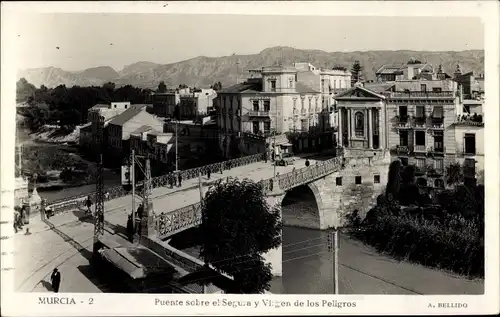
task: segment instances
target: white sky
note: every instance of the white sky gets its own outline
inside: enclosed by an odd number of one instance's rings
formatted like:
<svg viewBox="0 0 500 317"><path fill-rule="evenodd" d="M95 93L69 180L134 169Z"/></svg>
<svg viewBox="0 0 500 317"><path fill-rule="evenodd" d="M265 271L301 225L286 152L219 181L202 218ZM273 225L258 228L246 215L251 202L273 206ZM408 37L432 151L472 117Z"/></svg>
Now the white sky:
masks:
<svg viewBox="0 0 500 317"><path fill-rule="evenodd" d="M23 14L15 23L17 58L19 69L53 66L69 70L82 70L90 67L108 65L118 70L129 64L141 61L149 61L159 63L171 63L202 55L213 57L235 54L255 54L268 47L277 46L290 46L301 49L317 49L326 51L407 50L453 50L484 49L484 33L480 18L452 17L366 17L300 16L227 15L132 14L126 13L99 14L92 13Z"/></svg>

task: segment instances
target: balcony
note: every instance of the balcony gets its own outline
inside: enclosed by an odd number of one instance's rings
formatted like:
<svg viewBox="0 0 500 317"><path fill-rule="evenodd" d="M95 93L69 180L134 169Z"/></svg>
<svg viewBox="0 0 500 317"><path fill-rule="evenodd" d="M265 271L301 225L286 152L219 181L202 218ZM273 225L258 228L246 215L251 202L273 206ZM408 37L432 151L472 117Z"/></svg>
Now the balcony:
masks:
<svg viewBox="0 0 500 317"><path fill-rule="evenodd" d="M445 148L443 147L430 147L428 151L428 154L435 156L436 155L440 156L444 155L445 151Z"/></svg>
<svg viewBox="0 0 500 317"><path fill-rule="evenodd" d="M425 129L427 128L426 121L426 116L418 117L417 116L413 118L413 125L415 129Z"/></svg>
<svg viewBox="0 0 500 317"><path fill-rule="evenodd" d="M413 128L411 126L410 120L408 116L396 116L396 128L399 129L409 129Z"/></svg>
<svg viewBox="0 0 500 317"><path fill-rule="evenodd" d="M430 128L434 130L444 130L444 118L442 117L431 117L431 123Z"/></svg>
<svg viewBox="0 0 500 317"><path fill-rule="evenodd" d="M427 153L427 149L425 145L415 145L414 148L414 153Z"/></svg>
<svg viewBox="0 0 500 317"><path fill-rule="evenodd" d="M307 109L306 108L302 108L301 110L301 114L304 115L308 114L307 113Z"/></svg>
<svg viewBox="0 0 500 317"><path fill-rule="evenodd" d="M431 92L433 91L401 91L397 92L392 92L388 94L389 98L393 98L394 99L396 98L401 99L416 98L420 99L425 98L425 99L430 98L454 98L454 94L453 91Z"/></svg>
<svg viewBox="0 0 500 317"><path fill-rule="evenodd" d="M392 146L391 151L397 155L407 155L411 153L410 147L406 145L397 145L393 147Z"/></svg>
<svg viewBox="0 0 500 317"><path fill-rule="evenodd" d="M427 175L433 177L439 177L444 175L444 169L442 168L436 168L432 165L428 165L426 169Z"/></svg>
<svg viewBox="0 0 500 317"><path fill-rule="evenodd" d="M270 115L269 116L269 111L249 111L248 114L250 117L269 117Z"/></svg>

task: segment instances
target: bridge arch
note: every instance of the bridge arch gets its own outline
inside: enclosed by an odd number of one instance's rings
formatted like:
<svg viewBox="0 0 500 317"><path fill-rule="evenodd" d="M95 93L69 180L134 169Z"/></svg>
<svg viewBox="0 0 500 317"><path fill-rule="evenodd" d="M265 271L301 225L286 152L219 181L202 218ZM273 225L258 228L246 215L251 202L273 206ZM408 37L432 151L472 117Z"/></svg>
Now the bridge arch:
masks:
<svg viewBox="0 0 500 317"><path fill-rule="evenodd" d="M286 226L291 226L315 229L321 229L323 226L324 218L322 210L323 203L318 187L313 183L309 183L291 189L286 192L281 202L283 225Z"/></svg>

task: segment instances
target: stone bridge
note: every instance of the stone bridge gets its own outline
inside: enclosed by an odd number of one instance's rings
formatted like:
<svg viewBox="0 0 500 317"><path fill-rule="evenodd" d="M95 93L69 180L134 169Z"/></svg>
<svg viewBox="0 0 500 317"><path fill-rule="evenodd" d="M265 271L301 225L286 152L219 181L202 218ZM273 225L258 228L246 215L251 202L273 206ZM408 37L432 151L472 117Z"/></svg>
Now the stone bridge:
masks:
<svg viewBox="0 0 500 317"><path fill-rule="evenodd" d="M205 188L214 182L227 177L247 178L259 182L265 191L269 204L282 206L283 224L324 229L343 225L345 214L356 209L363 215L373 204L377 195L383 190L390 161L389 153L383 150L361 151L348 150L342 152L341 156L326 158L319 155L309 155L310 166L305 166L306 157L295 157L294 166L277 167L278 174L274 177L274 168L271 162L265 162L262 153L181 172L184 185L180 188L169 189L167 176L156 177L152 179L154 212L151 223L154 239L166 240L173 235L189 228L199 225L201 221L201 208L198 184L198 174L204 175L203 187ZM56 213L60 213L82 207L87 195L82 195L68 200L53 202L51 206ZM120 200L123 205L124 198L131 199L130 193L118 186L108 190L108 199L105 209L112 209ZM266 254L266 259L272 263L273 274L281 276L281 266L282 252L280 247ZM310 206L296 208L296 204L289 207L290 201L301 201L301 193L305 193L312 197ZM205 175L209 169L212 173L210 181Z"/></svg>

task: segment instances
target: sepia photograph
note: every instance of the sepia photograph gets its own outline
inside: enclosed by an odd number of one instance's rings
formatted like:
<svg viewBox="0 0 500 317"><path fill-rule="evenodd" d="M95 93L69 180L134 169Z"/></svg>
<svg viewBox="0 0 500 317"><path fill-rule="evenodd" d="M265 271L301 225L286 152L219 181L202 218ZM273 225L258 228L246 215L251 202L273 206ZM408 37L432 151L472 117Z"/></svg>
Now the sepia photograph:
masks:
<svg viewBox="0 0 500 317"><path fill-rule="evenodd" d="M415 295L485 295L485 177L499 171L486 165L485 119L497 105L488 98L486 80L499 75L485 67L485 22L478 16L432 16L322 15L105 12L90 12L22 12L10 26L15 76L15 119L15 146L9 150L13 158L13 204L9 211L13 262L13 292L23 294L37 293L37 303L62 304L66 294L108 294ZM175 306L175 297L162 295L153 299L156 306ZM319 303L319 307L356 306L352 301L339 302ZM446 302L438 308L467 308L466 302ZM498 136L498 117L492 121ZM156 3L166 10L172 3Z"/></svg>

